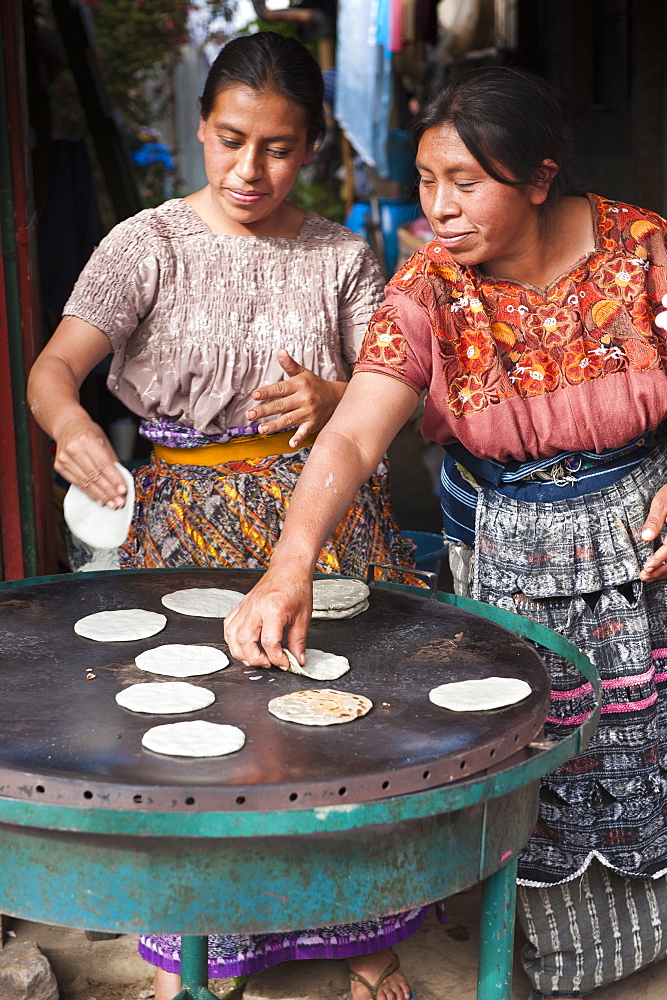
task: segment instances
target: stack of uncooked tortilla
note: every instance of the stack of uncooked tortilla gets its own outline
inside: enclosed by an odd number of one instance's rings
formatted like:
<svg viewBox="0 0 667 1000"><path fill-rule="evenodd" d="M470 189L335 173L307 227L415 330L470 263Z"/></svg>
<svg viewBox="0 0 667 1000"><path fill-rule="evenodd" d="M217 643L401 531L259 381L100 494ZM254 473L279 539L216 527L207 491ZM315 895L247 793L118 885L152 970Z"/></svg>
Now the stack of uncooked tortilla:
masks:
<svg viewBox="0 0 667 1000"><path fill-rule="evenodd" d="M345 619L354 617L368 609L370 590L366 584L358 580L348 578L337 579L316 579L313 584L313 619Z"/></svg>

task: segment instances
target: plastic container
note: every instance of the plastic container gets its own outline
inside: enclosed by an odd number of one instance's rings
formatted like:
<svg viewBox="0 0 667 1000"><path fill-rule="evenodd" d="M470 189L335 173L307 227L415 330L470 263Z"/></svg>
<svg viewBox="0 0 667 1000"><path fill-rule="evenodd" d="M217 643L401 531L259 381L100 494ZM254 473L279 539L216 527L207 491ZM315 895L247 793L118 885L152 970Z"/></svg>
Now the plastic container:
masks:
<svg viewBox="0 0 667 1000"><path fill-rule="evenodd" d="M418 203L412 200L401 198L378 198L378 204L388 277L393 275L398 254L398 237L397 232L400 226L414 219L421 214L421 209ZM371 206L370 201L359 201L354 203L350 212L345 220L345 225L368 241L368 220L371 215Z"/></svg>
<svg viewBox="0 0 667 1000"><path fill-rule="evenodd" d="M443 559L448 555L448 544L440 534L416 531L402 531L403 536L410 539L416 543L415 560L418 569L435 573L439 575Z"/></svg>

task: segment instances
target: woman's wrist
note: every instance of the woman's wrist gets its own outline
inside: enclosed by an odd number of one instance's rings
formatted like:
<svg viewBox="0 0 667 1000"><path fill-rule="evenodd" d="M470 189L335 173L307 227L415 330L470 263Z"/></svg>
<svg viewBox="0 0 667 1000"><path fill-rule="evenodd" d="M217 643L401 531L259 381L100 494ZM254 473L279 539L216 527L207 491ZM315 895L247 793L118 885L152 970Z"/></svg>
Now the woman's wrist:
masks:
<svg viewBox="0 0 667 1000"><path fill-rule="evenodd" d="M73 403L59 409L52 422L51 437L58 442L73 430L81 428L85 429L96 428L97 426L88 413L79 403Z"/></svg>
<svg viewBox="0 0 667 1000"><path fill-rule="evenodd" d="M281 540L276 548L270 562L270 569L275 572L288 573L293 578L313 578L320 548L315 553L312 546L304 545L302 540L298 543L292 543L287 539Z"/></svg>

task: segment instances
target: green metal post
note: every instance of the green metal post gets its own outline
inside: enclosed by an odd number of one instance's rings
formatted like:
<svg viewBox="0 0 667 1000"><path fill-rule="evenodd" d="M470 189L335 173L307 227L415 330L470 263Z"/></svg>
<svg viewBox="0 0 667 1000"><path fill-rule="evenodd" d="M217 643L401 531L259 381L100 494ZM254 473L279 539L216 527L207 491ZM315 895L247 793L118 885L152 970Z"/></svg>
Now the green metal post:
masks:
<svg viewBox="0 0 667 1000"><path fill-rule="evenodd" d="M181 965L182 989L173 1000L218 1000L207 988L208 978L208 936L184 935L181 940Z"/></svg>
<svg viewBox="0 0 667 1000"><path fill-rule="evenodd" d="M515 916L517 861L515 856L511 861L483 881L482 888L482 903L481 910L477 1000L511 1000L512 959Z"/></svg>

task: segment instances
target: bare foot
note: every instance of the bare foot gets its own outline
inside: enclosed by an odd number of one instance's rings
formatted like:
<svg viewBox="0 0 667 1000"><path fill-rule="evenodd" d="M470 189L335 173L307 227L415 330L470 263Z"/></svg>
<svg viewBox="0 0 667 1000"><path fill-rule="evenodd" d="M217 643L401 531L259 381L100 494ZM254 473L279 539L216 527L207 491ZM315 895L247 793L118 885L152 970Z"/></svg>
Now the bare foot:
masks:
<svg viewBox="0 0 667 1000"><path fill-rule="evenodd" d="M350 970L362 976L371 984L375 984L387 967L393 961L394 955L388 948L381 951L347 959ZM402 971L399 969L382 982L377 992L377 1000L409 1000L411 989ZM355 980L351 980L351 992L353 1000L371 1000L371 995L367 987Z"/></svg>
<svg viewBox="0 0 667 1000"><path fill-rule="evenodd" d="M156 968L153 981L153 987L155 992L155 996L154 1000L172 1000L181 991L181 977L177 974L167 972L159 968Z"/></svg>

